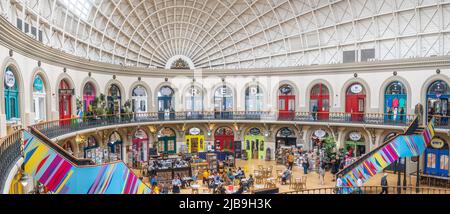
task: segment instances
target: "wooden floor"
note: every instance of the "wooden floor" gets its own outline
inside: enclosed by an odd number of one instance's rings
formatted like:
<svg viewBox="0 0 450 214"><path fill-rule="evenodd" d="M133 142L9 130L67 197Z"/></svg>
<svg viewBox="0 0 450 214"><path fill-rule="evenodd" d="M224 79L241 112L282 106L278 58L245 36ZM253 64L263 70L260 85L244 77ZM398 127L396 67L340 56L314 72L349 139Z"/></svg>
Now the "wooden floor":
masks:
<svg viewBox="0 0 450 214"><path fill-rule="evenodd" d="M258 165L263 165L264 167L273 166L273 174L275 175L276 170L283 170L287 167L283 165L277 165L275 161L253 160L236 160L236 166L244 169L247 177L255 171L258 167ZM306 188L309 189L330 187L334 187L336 183L332 180L333 176L328 170L325 175L325 180L323 186L320 182L319 176L317 172L309 172L307 175L307 181ZM380 186L380 181L383 173L379 173L372 178L363 185L368 186ZM284 193L294 191L289 185L283 185L279 182L275 182L278 188L280 193ZM293 179L300 177L304 175L302 168L298 166L294 166L293 171ZM388 174L388 186L397 186L397 175L393 174ZM200 187L198 192L201 194L208 194L209 192L207 187L202 185L200 179L197 183ZM411 177L407 176L407 186L415 186L415 177ZM180 193L190 194L192 193L192 189L188 188L186 189L182 189ZM149 184L148 178L144 178L145 183Z"/></svg>

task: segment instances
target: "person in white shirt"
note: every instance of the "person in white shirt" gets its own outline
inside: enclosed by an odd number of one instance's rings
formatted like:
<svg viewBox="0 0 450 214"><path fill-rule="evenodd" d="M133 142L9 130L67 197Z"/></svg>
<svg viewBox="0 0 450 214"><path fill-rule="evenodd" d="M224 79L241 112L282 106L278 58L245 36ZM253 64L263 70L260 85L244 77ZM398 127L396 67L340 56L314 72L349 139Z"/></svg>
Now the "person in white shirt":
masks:
<svg viewBox="0 0 450 214"><path fill-rule="evenodd" d="M342 187L343 183L342 178L342 174L339 174L338 178L336 180L336 194L342 194Z"/></svg>
<svg viewBox="0 0 450 214"><path fill-rule="evenodd" d="M357 180L357 187L356 192L357 194L361 194L364 192L362 191L363 183L362 176L360 176Z"/></svg>

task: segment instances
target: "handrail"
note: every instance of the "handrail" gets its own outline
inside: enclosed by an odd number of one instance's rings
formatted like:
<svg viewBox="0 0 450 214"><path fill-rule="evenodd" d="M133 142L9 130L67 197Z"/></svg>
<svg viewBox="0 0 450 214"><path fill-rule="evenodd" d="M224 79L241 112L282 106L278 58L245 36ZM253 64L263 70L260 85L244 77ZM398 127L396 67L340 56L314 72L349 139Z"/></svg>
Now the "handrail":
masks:
<svg viewBox="0 0 450 214"><path fill-rule="evenodd" d="M450 194L450 189L439 188L433 187L427 187L405 186L386 186L387 190L389 194L446 194ZM304 189L286 192L280 193L278 194L339 194L336 187L324 187L318 188ZM378 186L374 185L372 186L362 186L361 189L363 194L379 194L384 186ZM342 187L342 189L349 188L356 190L356 187ZM358 194L358 191L353 191L353 194Z"/></svg>
<svg viewBox="0 0 450 214"><path fill-rule="evenodd" d="M383 148L383 146L391 142L397 138L397 137L407 135L415 131L418 127L418 117L415 117L415 118L413 121L404 132L404 133L390 139L384 142L376 148L369 152L359 157L359 159L347 166L343 169L339 171L336 175L337 176L340 174L346 174L351 169L355 166L359 164L367 158L365 157L368 157L373 154L377 152L381 149Z"/></svg>
<svg viewBox="0 0 450 214"><path fill-rule="evenodd" d="M12 168L17 162L21 156L21 149L22 131L15 131L6 137L1 139L0 140L0 195L3 191L7 177Z"/></svg>

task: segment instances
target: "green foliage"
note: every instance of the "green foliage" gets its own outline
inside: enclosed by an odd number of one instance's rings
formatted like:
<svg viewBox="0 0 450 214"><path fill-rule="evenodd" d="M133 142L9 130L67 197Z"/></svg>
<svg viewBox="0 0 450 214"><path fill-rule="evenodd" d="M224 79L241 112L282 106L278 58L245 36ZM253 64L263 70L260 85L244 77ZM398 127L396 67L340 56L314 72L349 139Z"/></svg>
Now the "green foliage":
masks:
<svg viewBox="0 0 450 214"><path fill-rule="evenodd" d="M332 159L336 158L336 142L335 142L333 137L329 136L323 140L323 148L325 153L324 162L326 163L330 163Z"/></svg>

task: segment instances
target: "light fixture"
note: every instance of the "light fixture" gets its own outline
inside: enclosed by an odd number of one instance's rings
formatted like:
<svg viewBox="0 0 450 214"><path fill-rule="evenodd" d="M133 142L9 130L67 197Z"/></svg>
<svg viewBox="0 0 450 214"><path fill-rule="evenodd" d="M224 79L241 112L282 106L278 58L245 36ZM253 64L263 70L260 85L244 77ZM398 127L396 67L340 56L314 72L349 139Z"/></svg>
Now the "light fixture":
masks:
<svg viewBox="0 0 450 214"><path fill-rule="evenodd" d="M25 172L21 172L22 174L20 181L20 182L24 188L25 187L28 185L28 180L29 180L28 176Z"/></svg>

